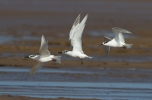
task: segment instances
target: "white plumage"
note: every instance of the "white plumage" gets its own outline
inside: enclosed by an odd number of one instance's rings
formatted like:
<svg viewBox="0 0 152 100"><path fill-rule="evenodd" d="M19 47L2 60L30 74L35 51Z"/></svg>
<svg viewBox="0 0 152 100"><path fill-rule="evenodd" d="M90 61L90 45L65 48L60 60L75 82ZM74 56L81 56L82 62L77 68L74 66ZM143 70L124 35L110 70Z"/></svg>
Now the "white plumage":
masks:
<svg viewBox="0 0 152 100"><path fill-rule="evenodd" d="M75 21L74 22L74 23L71 30L69 34L69 39L71 42L72 47L73 47L72 51L69 51L65 50L61 52L58 53L62 53L73 57L77 57L81 58L81 62L82 64L82 59L87 58L92 58L90 57L85 54L84 53L82 49L82 40L81 39L83 31L84 30L86 21L88 17L88 16L87 14L81 22L80 21L80 14L79 14Z"/></svg>
<svg viewBox="0 0 152 100"><path fill-rule="evenodd" d="M79 14L75 21L73 25L69 35L69 39L71 40L71 44L73 48L73 50L71 51L79 52L83 53L82 47L82 43L81 39L83 31L85 27L85 23L88 17L88 16L87 14L81 22L80 24L80 16Z"/></svg>
<svg viewBox="0 0 152 100"><path fill-rule="evenodd" d="M29 75L30 76L36 73L36 71L42 67L46 64L46 62L50 61L54 61L58 63L60 63L60 60L61 56L57 56L51 55L49 51L48 50L48 46L47 41L46 41L44 36L42 35L40 48L39 51L40 55L30 55L23 58L30 58L34 60L38 61L38 63L32 67L32 68Z"/></svg>
<svg viewBox="0 0 152 100"><path fill-rule="evenodd" d="M127 30L116 27L112 28L112 30L113 31L115 35L113 39L109 39L111 38L105 36L104 38L104 42L101 44L97 46L103 45L106 46L105 49L106 54L109 53L110 49L110 47L122 47L126 49L127 49L131 48L132 44L126 44L125 41L124 37L122 33L125 33L132 34L132 32L128 31Z"/></svg>

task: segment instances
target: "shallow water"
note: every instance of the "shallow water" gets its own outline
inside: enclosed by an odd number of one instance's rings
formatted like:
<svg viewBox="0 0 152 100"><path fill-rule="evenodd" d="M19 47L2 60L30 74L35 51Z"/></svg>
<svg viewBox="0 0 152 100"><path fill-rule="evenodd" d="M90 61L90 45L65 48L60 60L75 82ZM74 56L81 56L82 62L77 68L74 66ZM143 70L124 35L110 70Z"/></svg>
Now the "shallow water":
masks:
<svg viewBox="0 0 152 100"><path fill-rule="evenodd" d="M1 94L22 95L27 96L45 98L56 98L60 97L71 98L85 98L108 99L132 99L137 100L148 99L152 98L152 94L151 96L152 90L152 84L140 83L108 83L84 82L37 82L33 82L19 81L13 82L5 81L0 83L0 94Z"/></svg>
<svg viewBox="0 0 152 100"><path fill-rule="evenodd" d="M152 74L152 70L148 70L126 69L112 69L90 68L43 68L39 70L36 74L31 77L27 78L30 68L1 67L0 70L0 82L0 95L6 94L13 95L20 95L33 97L46 98L56 98L60 97L71 98L85 98L92 99L90 98L103 99L124 99L143 100L152 98L152 94L151 96L152 90L152 78L151 80ZM129 77L126 75L131 75L129 74L134 74L134 76ZM143 75L144 77L141 76Z"/></svg>

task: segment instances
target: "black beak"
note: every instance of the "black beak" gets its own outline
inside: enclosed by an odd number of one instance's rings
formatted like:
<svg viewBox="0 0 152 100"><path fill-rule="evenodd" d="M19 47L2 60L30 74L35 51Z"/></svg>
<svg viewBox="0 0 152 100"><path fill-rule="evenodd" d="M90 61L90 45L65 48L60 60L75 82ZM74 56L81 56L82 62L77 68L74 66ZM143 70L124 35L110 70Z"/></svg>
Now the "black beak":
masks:
<svg viewBox="0 0 152 100"><path fill-rule="evenodd" d="M62 54L62 52L58 52L58 54Z"/></svg>
<svg viewBox="0 0 152 100"><path fill-rule="evenodd" d="M104 45L102 44L98 44L100 45L96 45L99 46Z"/></svg>
<svg viewBox="0 0 152 100"><path fill-rule="evenodd" d="M24 56L26 57L22 57L25 58L29 58L29 56Z"/></svg>

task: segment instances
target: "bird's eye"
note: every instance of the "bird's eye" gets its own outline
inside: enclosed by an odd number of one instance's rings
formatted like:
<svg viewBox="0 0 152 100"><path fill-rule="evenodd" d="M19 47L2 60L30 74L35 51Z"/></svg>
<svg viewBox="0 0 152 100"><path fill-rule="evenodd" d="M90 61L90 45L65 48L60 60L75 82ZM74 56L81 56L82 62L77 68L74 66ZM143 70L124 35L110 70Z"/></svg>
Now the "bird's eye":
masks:
<svg viewBox="0 0 152 100"><path fill-rule="evenodd" d="M103 43L107 43L109 41L106 41Z"/></svg>
<svg viewBox="0 0 152 100"><path fill-rule="evenodd" d="M34 57L34 55L30 55L30 57Z"/></svg>
<svg viewBox="0 0 152 100"><path fill-rule="evenodd" d="M66 53L67 51L68 50L63 51Z"/></svg>

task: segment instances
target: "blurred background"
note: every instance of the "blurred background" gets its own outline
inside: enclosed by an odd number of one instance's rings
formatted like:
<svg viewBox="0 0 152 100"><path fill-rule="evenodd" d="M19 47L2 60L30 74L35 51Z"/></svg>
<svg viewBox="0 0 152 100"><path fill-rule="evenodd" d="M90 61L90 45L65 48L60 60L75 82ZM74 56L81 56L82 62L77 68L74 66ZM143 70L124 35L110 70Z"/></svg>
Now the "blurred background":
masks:
<svg viewBox="0 0 152 100"><path fill-rule="evenodd" d="M49 41L49 49L53 54L57 54L57 52L66 49L71 50L70 42L68 38L71 28L76 17L81 13L81 20L86 14L90 14L89 15L83 34L82 41L83 39L83 48L84 52L88 55L97 57L101 61L128 61L137 62L148 61L152 61L151 55L152 47L151 41L152 31L152 10L151 12L152 6L152 2L149 0L114 0L80 0L33 0L14 0L13 2L9 0L0 1L0 41L1 49L0 47L1 59L9 57L15 57L18 59L17 57L22 57L29 54L33 53L34 54L38 54L40 44L41 34L45 35L47 40ZM125 34L126 43L134 44L130 50L126 50L122 48L114 48L110 51L109 58L105 59L104 55L104 51L102 47L95 46L103 41L103 36L108 36L112 38L114 35L111 29L113 27L118 27L123 28L132 32L136 35L129 35ZM20 63L14 61L12 62L10 61L8 65L14 64L17 65ZM0 63L5 64L5 61L1 60ZM21 61L20 65L24 65L25 63ZM129 56L129 58L124 58ZM15 58L10 58L11 60Z"/></svg>
<svg viewBox="0 0 152 100"><path fill-rule="evenodd" d="M43 98L57 98L61 97L66 98L81 98L112 99L118 100L119 99L144 100L152 98L151 94L152 92L152 69L152 16L152 0L0 0L0 78L0 95L9 94L3 98L8 97L12 100L21 100L19 99L12 99L13 97L8 95L25 96ZM62 64L57 64L53 62L50 62L41 69L34 75L31 77L27 78L31 67L37 62L31 59L23 59L23 57L32 54L39 54L39 50L42 33L48 41L49 49L53 55L58 55L57 52L64 50L72 50L69 38L69 33L74 21L79 14L81 14L81 20L87 14L89 15L86 24L82 37L84 53L88 55L94 57L94 59L85 59L82 66L79 59L73 58L63 55L62 58ZM97 47L97 45L103 42L103 36L114 37L112 30L113 27L119 27L135 33L131 35L125 34L124 35L127 44L133 44L132 48L127 50L122 48L112 48L108 56L106 58L105 56L103 47ZM1 100L11 100L9 99L2 99L3 96L0 96Z"/></svg>

